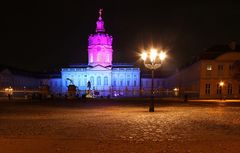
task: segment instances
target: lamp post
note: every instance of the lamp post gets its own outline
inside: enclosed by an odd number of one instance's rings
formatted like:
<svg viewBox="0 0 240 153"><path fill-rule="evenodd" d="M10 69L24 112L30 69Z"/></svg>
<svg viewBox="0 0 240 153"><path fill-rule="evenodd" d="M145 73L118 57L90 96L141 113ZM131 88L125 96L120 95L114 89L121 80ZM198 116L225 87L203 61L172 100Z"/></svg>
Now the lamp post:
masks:
<svg viewBox="0 0 240 153"><path fill-rule="evenodd" d="M149 108L149 112L154 112L154 70L155 70L161 67L162 63L166 57L166 53L164 51L160 51L159 54L157 50L152 48L151 50L150 48L150 52L143 51L141 55L141 57L144 62L144 66L149 69L150 69L152 74L151 87L151 100Z"/></svg>

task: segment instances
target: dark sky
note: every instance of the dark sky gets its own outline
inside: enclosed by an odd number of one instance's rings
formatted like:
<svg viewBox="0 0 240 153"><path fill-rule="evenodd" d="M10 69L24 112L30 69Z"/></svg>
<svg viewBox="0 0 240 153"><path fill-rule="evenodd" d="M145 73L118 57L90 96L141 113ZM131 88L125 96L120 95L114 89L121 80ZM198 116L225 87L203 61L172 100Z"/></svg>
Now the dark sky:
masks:
<svg viewBox="0 0 240 153"><path fill-rule="evenodd" d="M156 1L146 0L140 1L115 1L111 0L101 1L102 0L74 1L69 0L63 1L40 1L36 2L28 1L10 1L2 5L3 24L2 33L3 43L1 46L0 64L12 66L19 68L38 71L54 69L73 63L87 63L87 43L88 35L95 32L95 23L98 17L98 8L104 8L103 17L107 32L113 36L114 62L138 62L138 53L143 47L147 48L152 46L157 47L161 47L168 50L169 58L165 63L165 67L172 68L176 67L185 63L195 56L199 55L204 49L217 44L225 44L232 40L236 40L239 44L240 36L240 3L227 0L203 2L162 0Z"/></svg>

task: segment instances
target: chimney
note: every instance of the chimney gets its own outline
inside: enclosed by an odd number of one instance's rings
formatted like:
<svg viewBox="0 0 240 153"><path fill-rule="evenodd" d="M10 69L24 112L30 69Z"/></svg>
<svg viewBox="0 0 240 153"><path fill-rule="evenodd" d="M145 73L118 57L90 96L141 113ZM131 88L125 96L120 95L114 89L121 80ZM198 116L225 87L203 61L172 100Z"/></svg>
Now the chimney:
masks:
<svg viewBox="0 0 240 153"><path fill-rule="evenodd" d="M228 45L231 50L235 50L236 48L236 41L231 41Z"/></svg>

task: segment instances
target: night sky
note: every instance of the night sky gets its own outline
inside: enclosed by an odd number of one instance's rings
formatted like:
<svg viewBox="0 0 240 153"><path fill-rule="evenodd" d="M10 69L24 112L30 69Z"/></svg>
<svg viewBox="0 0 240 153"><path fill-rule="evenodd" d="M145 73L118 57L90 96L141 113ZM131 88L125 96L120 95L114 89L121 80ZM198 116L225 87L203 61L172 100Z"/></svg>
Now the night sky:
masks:
<svg viewBox="0 0 240 153"><path fill-rule="evenodd" d="M141 65L142 63L138 62L138 53L144 48L148 48L152 46L168 50L169 57L165 64L165 68L170 69L174 69L190 60L195 56L199 55L204 49L219 44L225 44L232 40L240 42L240 3L227 0L203 2L160 0L155 2L150 0L128 2L123 0L119 1L102 0L74 1L69 0L63 1L51 1L53 2L43 1L36 2L28 1L12 1L2 4L2 22L4 26L2 29L3 44L1 46L0 64L11 66L22 69L36 71L51 70L66 66L70 64L81 63L87 63L87 42L89 34L95 33L95 23L98 17L98 9L103 7L103 18L105 22L105 28L109 34L113 35L114 62L129 62Z"/></svg>

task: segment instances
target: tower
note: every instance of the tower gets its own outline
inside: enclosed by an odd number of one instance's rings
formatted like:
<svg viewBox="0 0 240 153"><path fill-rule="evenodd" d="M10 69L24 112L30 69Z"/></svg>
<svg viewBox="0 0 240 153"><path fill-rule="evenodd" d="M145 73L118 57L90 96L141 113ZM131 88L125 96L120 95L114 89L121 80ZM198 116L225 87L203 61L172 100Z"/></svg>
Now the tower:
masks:
<svg viewBox="0 0 240 153"><path fill-rule="evenodd" d="M102 18L102 9L100 9L99 12L99 17L97 22L96 23L96 32L95 34L91 34L88 39L88 65L93 67L99 65L105 67L111 67L112 65L112 52L113 54L112 45L112 36L108 35L105 31L104 24L104 22Z"/></svg>

